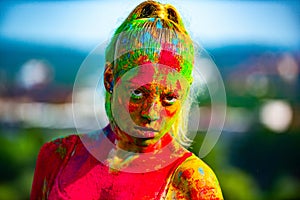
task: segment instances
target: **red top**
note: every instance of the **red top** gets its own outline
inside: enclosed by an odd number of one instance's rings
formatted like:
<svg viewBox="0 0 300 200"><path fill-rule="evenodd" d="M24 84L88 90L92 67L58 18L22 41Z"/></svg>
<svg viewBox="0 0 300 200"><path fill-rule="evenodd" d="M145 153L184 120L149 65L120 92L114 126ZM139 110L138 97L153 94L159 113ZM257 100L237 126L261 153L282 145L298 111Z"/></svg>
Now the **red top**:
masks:
<svg viewBox="0 0 300 200"><path fill-rule="evenodd" d="M97 199L120 199L124 200L129 199L161 199L166 195L171 177L179 165L192 155L190 152L186 151L180 157L170 164L155 171L140 173L135 173L112 170L106 165L94 158L85 147L78 135L73 135L44 144L40 152L37 161L31 194L31 199L78 199L82 200Z"/></svg>

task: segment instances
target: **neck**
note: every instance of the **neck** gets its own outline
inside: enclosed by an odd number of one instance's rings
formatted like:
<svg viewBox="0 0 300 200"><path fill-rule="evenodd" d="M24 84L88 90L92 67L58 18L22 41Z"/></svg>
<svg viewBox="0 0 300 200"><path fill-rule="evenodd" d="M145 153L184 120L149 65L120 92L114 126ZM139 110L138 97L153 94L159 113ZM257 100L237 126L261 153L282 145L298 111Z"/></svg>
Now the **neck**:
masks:
<svg viewBox="0 0 300 200"><path fill-rule="evenodd" d="M172 136L168 133L167 133L161 137L161 138L156 141L149 141L149 144L145 143L143 138L135 138L124 132L117 127L111 127L109 126L110 131L108 131L108 138L114 138L118 148L119 148L125 151L136 153L145 153L154 152L158 151L168 144L173 141L173 140Z"/></svg>
<svg viewBox="0 0 300 200"><path fill-rule="evenodd" d="M168 134L166 134L156 141L149 141L149 144L144 144L144 141L141 142L142 138L129 138L129 140L124 140L122 139L117 142L118 147L124 150L139 153L147 153L154 152L154 153L160 150L165 146L169 144L173 139L171 135L167 133ZM138 145L141 143L143 143L143 145Z"/></svg>
<svg viewBox="0 0 300 200"><path fill-rule="evenodd" d="M122 132L118 129L116 130L108 126L107 136L110 140L116 144L116 147L110 151L107 159L109 166L112 171L119 171L123 169L140 170L144 168L149 170L149 163L145 162L145 158L147 160L151 157L153 160L152 166L154 169L157 163L166 162L171 161L182 156L185 151L181 147L173 138L170 134L166 134L157 141L152 144L143 146L137 145L135 141L129 139L133 138Z"/></svg>

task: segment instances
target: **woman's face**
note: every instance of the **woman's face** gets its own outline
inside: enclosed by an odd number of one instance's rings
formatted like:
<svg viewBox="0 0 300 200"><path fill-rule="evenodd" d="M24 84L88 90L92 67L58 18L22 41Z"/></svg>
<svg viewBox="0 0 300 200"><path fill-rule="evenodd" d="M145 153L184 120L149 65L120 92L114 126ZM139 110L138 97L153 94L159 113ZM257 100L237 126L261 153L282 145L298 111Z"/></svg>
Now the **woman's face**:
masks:
<svg viewBox="0 0 300 200"><path fill-rule="evenodd" d="M136 67L127 72L119 79L115 85L112 100L112 112L116 123L120 130L132 138L137 145L145 146L157 142L164 134L168 132L176 119L183 105L189 86L188 82L176 71L174 69L160 65L147 64L142 66Z"/></svg>

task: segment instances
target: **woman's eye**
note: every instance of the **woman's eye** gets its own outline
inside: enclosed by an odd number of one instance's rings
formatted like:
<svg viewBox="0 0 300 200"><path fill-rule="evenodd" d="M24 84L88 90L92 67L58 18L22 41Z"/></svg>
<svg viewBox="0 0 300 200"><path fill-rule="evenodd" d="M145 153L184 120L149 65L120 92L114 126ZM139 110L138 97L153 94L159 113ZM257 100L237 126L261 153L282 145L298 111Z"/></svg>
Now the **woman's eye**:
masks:
<svg viewBox="0 0 300 200"><path fill-rule="evenodd" d="M135 90L131 91L131 98L136 99L141 99L143 96L143 92L140 90Z"/></svg>
<svg viewBox="0 0 300 200"><path fill-rule="evenodd" d="M164 97L163 101L168 105L172 105L173 104L177 101L177 97L175 96L167 95L169 96Z"/></svg>

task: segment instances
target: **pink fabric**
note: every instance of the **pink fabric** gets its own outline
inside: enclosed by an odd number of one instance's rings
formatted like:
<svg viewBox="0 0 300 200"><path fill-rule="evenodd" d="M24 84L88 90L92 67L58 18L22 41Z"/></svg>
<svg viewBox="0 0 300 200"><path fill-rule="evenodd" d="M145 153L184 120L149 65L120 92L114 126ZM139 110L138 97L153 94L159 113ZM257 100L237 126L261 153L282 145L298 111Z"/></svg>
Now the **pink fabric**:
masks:
<svg viewBox="0 0 300 200"><path fill-rule="evenodd" d="M92 199L120 199L124 200L129 199L160 199L165 193L168 187L168 180L178 166L192 154L187 152L179 159L167 166L156 171L144 173L133 173L118 171L110 171L108 167L97 160L88 152L77 135L73 135L65 138L56 140L47 144L42 148L38 158L31 195L31 199L83 199L87 200Z"/></svg>

